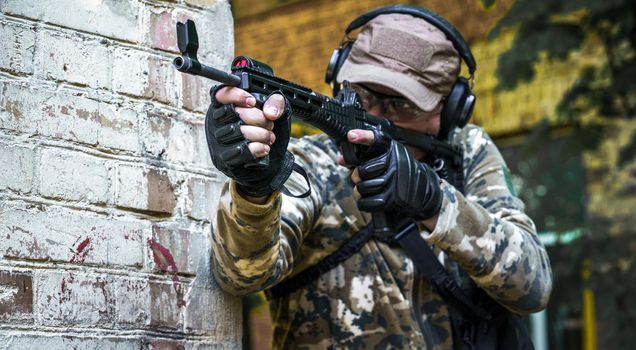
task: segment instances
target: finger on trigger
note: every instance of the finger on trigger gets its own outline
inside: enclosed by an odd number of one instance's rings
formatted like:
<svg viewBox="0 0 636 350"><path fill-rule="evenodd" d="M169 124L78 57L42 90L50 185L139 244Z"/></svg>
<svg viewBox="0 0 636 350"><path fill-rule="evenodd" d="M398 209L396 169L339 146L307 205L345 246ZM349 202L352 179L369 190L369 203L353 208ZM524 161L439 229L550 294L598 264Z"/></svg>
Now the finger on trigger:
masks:
<svg viewBox="0 0 636 350"><path fill-rule="evenodd" d="M285 98L279 93L277 93L272 95L268 98L264 104L263 108L264 116L268 119L273 121L279 118L282 114L284 110L285 106Z"/></svg>
<svg viewBox="0 0 636 350"><path fill-rule="evenodd" d="M348 140L352 143L365 145L369 145L373 144L374 140L374 135L372 131L368 130L356 129L352 129L347 134Z"/></svg>
<svg viewBox="0 0 636 350"><path fill-rule="evenodd" d="M247 145L251 153L256 157L263 157L268 155L270 150L270 146L267 145L259 142L251 142Z"/></svg>
<svg viewBox="0 0 636 350"><path fill-rule="evenodd" d="M256 105L256 101L254 97L246 91L236 87L223 87L217 91L215 97L216 101L222 104L233 104L237 106L244 107L253 107Z"/></svg>
<svg viewBox="0 0 636 350"><path fill-rule="evenodd" d="M250 141L254 142L258 142L270 145L274 143L275 139L275 135L270 131L261 127L254 126L248 125L241 125L241 131L243 134L244 138Z"/></svg>

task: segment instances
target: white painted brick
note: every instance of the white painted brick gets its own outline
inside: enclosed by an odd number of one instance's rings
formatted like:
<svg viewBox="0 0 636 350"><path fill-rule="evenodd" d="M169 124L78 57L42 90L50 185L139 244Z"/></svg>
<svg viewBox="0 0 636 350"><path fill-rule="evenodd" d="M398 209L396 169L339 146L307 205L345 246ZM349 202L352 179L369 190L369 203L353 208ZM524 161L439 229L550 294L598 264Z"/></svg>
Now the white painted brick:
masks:
<svg viewBox="0 0 636 350"><path fill-rule="evenodd" d="M149 226L142 222L103 216L80 210L73 210L40 204L30 204L21 202L3 201L0 205L0 238L0 254L4 256L23 259L92 264L97 265L143 267L143 243L144 231L150 231Z"/></svg>
<svg viewBox="0 0 636 350"><path fill-rule="evenodd" d="M140 325L147 326L150 324L150 309L151 305L150 292L150 286L148 280L144 279L128 278L119 278L114 280L111 288L115 291L118 296L116 299L116 306L115 323L120 326L133 328Z"/></svg>
<svg viewBox="0 0 636 350"><path fill-rule="evenodd" d="M149 54L145 52L122 47L119 47L114 50L112 72L113 70L113 89L118 92L170 104L175 105L176 101L175 80L175 72L177 72L172 65L170 60L159 56Z"/></svg>
<svg viewBox="0 0 636 350"><path fill-rule="evenodd" d="M195 149L196 151L193 155L193 163L198 166L207 169L212 169L217 170L214 166L210 155L206 137L205 132L205 128L204 119L202 119L193 123L194 127L194 132L193 140L195 144Z"/></svg>
<svg viewBox="0 0 636 350"><path fill-rule="evenodd" d="M144 173L146 170L143 166L138 166L125 164L121 164L117 166L116 180L117 178L116 186L115 203L119 206L127 208L140 209L144 209L148 207L147 202L147 192L148 182Z"/></svg>
<svg viewBox="0 0 636 350"><path fill-rule="evenodd" d="M189 288L189 284L177 277L167 276L161 280L150 280L131 277L68 271L39 271L34 280L37 290L34 302L38 311L40 324L50 326L73 325L80 327L96 326L124 328L159 327L166 329L181 330L183 326L183 314L185 307L183 300Z"/></svg>
<svg viewBox="0 0 636 350"><path fill-rule="evenodd" d="M138 338L124 337L112 337L86 335L49 333L28 332L23 330L18 331L0 330L0 341L11 349L16 350L51 349L93 349L116 350L139 349L143 349L143 340Z"/></svg>
<svg viewBox="0 0 636 350"><path fill-rule="evenodd" d="M220 339L231 340L233 336L235 340L239 345L242 333L242 327L236 327L241 324L242 316L242 312L241 299L231 295L222 291L215 282L203 279L202 283L196 283L200 281L198 276L188 294L188 306L185 312L185 327L186 331L197 331L210 332L215 335ZM199 310L217 310L222 308L225 312L211 312L203 313Z"/></svg>
<svg viewBox="0 0 636 350"><path fill-rule="evenodd" d="M193 177L188 179L187 185L185 214L193 218L210 222L212 221L215 215L218 204L218 200L223 183L221 181L213 179L198 177Z"/></svg>
<svg viewBox="0 0 636 350"><path fill-rule="evenodd" d="M186 4L190 4L201 7L207 8L212 6L218 2L218 0L185 0Z"/></svg>
<svg viewBox="0 0 636 350"><path fill-rule="evenodd" d="M148 86L148 54L144 52L123 47L116 47L113 52L113 64L112 68L113 76L113 90L117 92L138 96L143 96Z"/></svg>
<svg viewBox="0 0 636 350"><path fill-rule="evenodd" d="M43 30L38 33L38 43L36 47L35 66L41 69L40 75L44 78L52 80L61 80L88 86L92 88L109 88L110 53L106 46L107 41L78 35L73 35L47 30Z"/></svg>
<svg viewBox="0 0 636 350"><path fill-rule="evenodd" d="M39 320L42 324L51 326L68 325L75 325L79 327L87 327L93 325L98 325L122 328L136 328L148 326L153 322L153 317L157 320L170 322L170 320L161 319L162 315L152 315L151 310L154 302L153 285L157 284L171 288L171 282L149 281L145 279L118 276L67 271L39 272L36 281L38 291L35 298L36 307L39 312ZM174 302L168 291L166 299L162 300L167 305Z"/></svg>
<svg viewBox="0 0 636 350"><path fill-rule="evenodd" d="M40 193L46 197L62 198L66 200L85 201L90 203L103 204L109 202L111 195L111 183L113 163L104 159L86 155L78 152L61 151L56 149L47 149L42 151L40 170Z"/></svg>
<svg viewBox="0 0 636 350"><path fill-rule="evenodd" d="M116 181L116 189L115 202L118 206L128 208L166 214L171 214L175 208L176 202L173 183L168 175L167 171L158 168L127 164L120 164L117 166Z"/></svg>
<svg viewBox="0 0 636 350"><path fill-rule="evenodd" d="M139 153L139 140L137 122L138 113L133 106L128 104L120 105L94 100L64 89L55 91L48 90L41 87L29 86L22 82L14 81L4 81L0 87L0 127L24 133L44 135L52 138L68 140L96 146Z"/></svg>
<svg viewBox="0 0 636 350"><path fill-rule="evenodd" d="M33 148L9 145L5 143L0 143L0 190L9 189L20 192L25 193L31 192L34 181L34 166L36 162L35 152Z"/></svg>
<svg viewBox="0 0 636 350"><path fill-rule="evenodd" d="M35 282L37 290L35 302L37 306L39 323L49 326L64 325L73 325L87 327L97 325L113 326L116 312L115 305L116 296L109 287L113 277L102 275L89 275L81 273L58 271L40 271Z"/></svg>
<svg viewBox="0 0 636 350"><path fill-rule="evenodd" d="M139 13L139 1L97 1L75 0L41 0L35 1L13 0L3 0L0 4L0 12L21 16L79 30L128 41L137 42L141 36L138 23Z"/></svg>
<svg viewBox="0 0 636 350"><path fill-rule="evenodd" d="M174 114L166 114L155 111L147 111L145 117L141 121L141 126L140 124L142 146L144 154L151 157L165 160L167 156L166 152L169 144L171 141L170 136L170 132L173 123L177 123L177 121Z"/></svg>
<svg viewBox="0 0 636 350"><path fill-rule="evenodd" d="M143 9L144 23L147 23L146 38L145 40L150 47L178 53L176 34L176 21L184 22L187 18L193 20L196 24L199 42L198 56L202 63L216 67L224 65L228 68L234 52L234 42L226 39L234 36L232 19L230 7L227 1L216 1L204 11L193 11L189 9L148 5Z"/></svg>
<svg viewBox="0 0 636 350"><path fill-rule="evenodd" d="M148 111L140 126L142 142L144 153L152 157L159 158L171 162L186 164L190 164L201 167L210 168L212 165L205 137L203 120L199 121L188 121L181 119L177 115L156 109L157 110Z"/></svg>
<svg viewBox="0 0 636 350"><path fill-rule="evenodd" d="M0 20L0 47L0 69L14 73L24 73L29 74L33 73L33 61L35 45L35 33L31 27L20 24Z"/></svg>
<svg viewBox="0 0 636 350"><path fill-rule="evenodd" d="M135 153L140 153L140 149L139 132L137 122L139 114L132 105L117 105L100 102L98 105L99 113L99 122L100 126L98 136L98 146L114 149L131 151Z"/></svg>
<svg viewBox="0 0 636 350"><path fill-rule="evenodd" d="M33 134L37 134L37 122L41 117L38 109L41 105L44 97L34 91L36 91L33 87L21 82L17 84L10 83L6 81L0 81L0 128L18 131L22 133Z"/></svg>

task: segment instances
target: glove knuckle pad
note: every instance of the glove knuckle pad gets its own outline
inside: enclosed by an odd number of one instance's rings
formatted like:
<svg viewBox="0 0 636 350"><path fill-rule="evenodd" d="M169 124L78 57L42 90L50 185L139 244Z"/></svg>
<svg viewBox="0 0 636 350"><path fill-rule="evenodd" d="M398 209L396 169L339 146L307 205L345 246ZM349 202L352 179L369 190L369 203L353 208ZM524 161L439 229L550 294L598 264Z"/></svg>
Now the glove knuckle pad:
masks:
<svg viewBox="0 0 636 350"><path fill-rule="evenodd" d="M223 126L214 131L214 136L218 141L219 143L224 144L230 144L238 142L244 140L244 137L240 129L241 123L240 121L227 125Z"/></svg>
<svg viewBox="0 0 636 350"><path fill-rule="evenodd" d="M223 105L220 107L215 109L213 113L213 118L216 123L221 124L225 124L241 119L238 113L233 105Z"/></svg>
<svg viewBox="0 0 636 350"><path fill-rule="evenodd" d="M222 161L229 166L233 166L232 167L244 164L254 160L255 158L249 150L248 146L248 142L242 142L242 143L235 145L224 150L220 152L219 156Z"/></svg>

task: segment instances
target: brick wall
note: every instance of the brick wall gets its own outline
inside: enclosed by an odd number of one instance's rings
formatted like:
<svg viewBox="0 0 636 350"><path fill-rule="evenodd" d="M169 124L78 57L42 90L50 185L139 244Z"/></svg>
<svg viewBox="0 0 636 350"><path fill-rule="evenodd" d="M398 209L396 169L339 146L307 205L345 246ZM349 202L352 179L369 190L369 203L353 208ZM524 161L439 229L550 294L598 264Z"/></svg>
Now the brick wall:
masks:
<svg viewBox="0 0 636 350"><path fill-rule="evenodd" d="M233 54L233 21L227 0L155 0L89 1L77 0L1 0L0 9L0 217L0 347L15 349L58 348L168 348L173 349L240 348L240 301L221 292L213 282L210 263L211 223L222 178L211 166L203 132L203 114L209 102L208 82L178 74L170 65L176 51L175 20L194 19L199 27L200 58L211 65L227 69Z"/></svg>

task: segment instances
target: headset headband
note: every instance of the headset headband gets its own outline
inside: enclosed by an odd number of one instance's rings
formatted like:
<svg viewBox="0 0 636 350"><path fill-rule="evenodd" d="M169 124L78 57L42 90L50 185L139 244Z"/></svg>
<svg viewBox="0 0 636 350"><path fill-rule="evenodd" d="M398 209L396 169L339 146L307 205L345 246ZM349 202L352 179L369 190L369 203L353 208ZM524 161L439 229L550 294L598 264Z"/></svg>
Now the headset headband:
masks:
<svg viewBox="0 0 636 350"><path fill-rule="evenodd" d="M349 24L345 31L346 34L362 26L377 16L384 14L406 14L425 19L444 33L464 60L468 68L471 77L476 70L476 61L462 35L446 20L437 14L416 6L406 5L393 5L375 9L362 15Z"/></svg>

